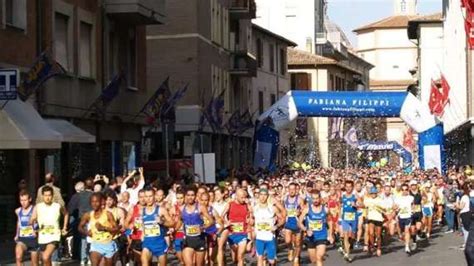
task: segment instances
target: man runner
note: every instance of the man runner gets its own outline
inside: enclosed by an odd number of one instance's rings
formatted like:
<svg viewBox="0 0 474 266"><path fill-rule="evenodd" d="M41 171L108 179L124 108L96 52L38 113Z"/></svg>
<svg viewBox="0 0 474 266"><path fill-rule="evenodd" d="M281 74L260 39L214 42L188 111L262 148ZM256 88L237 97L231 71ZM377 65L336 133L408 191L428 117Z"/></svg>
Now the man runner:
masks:
<svg viewBox="0 0 474 266"><path fill-rule="evenodd" d="M23 256L25 252L29 252L31 259L31 265L36 266L39 264L38 257L38 249L39 251L37 236L37 224L33 225L29 224L33 211L34 207L32 204L32 199L30 195L26 190L21 190L19 196L19 198L21 207L17 208L15 212L17 216L17 228L15 238L16 246L15 250L16 256L16 265L19 266L23 265Z"/></svg>

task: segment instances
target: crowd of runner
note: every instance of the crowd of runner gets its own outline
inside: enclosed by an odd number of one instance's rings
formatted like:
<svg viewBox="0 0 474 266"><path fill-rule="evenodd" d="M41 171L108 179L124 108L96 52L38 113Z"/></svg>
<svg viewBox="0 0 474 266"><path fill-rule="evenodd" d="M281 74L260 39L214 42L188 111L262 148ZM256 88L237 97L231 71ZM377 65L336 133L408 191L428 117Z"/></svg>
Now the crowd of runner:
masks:
<svg viewBox="0 0 474 266"><path fill-rule="evenodd" d="M46 185L39 188L35 206L32 202L32 194L23 189L19 194L20 206L16 211L18 218L16 241L16 265L21 265L25 253L30 252L32 265L38 265L39 260L50 266L59 246L66 245L77 251L82 264L113 266L119 261L124 265L150 265L153 260L160 265L224 265L231 260L237 265L246 265L247 256L256 256L258 265L278 265L277 252L286 249L289 262L300 266L302 249L307 250L311 264L323 265L327 248L337 248L346 262L352 262L354 258L351 254L354 249L361 249L372 256L382 256L391 241L402 241L406 255L412 255L420 241L429 241L432 236L433 226L446 224L448 233L460 228L464 235L464 245L468 239L474 188L470 182L471 173L464 169L460 171L450 170L444 177L435 170L427 171L416 170L410 173L388 168L373 169L315 169L307 171L283 171L273 174L262 174L251 181L247 179L231 178L219 185L174 183L169 191L145 182L143 170L134 171L123 179L110 181L105 178L89 178L76 184L76 191L66 207L58 189L53 185L54 176L46 175ZM63 241L72 231L73 241ZM461 216L458 224L456 216ZM466 253L471 249L466 245Z"/></svg>

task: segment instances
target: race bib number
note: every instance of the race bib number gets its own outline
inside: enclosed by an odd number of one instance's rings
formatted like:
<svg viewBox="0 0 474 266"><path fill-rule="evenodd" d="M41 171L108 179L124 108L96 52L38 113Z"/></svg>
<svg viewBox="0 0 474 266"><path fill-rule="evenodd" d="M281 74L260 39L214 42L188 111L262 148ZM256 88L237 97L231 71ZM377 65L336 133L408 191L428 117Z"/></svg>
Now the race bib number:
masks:
<svg viewBox="0 0 474 266"><path fill-rule="evenodd" d="M400 210L400 214L404 215L409 213L409 212L408 208L403 208Z"/></svg>
<svg viewBox="0 0 474 266"><path fill-rule="evenodd" d="M287 216L290 217L296 217L297 215L297 210L293 208L292 209L288 209L287 212Z"/></svg>
<svg viewBox="0 0 474 266"><path fill-rule="evenodd" d="M94 232L93 239L93 240L97 241L101 241L108 240L110 237L111 236L109 232L103 231L99 231L95 233Z"/></svg>
<svg viewBox="0 0 474 266"><path fill-rule="evenodd" d="M413 212L421 212L421 205L414 205L413 210Z"/></svg>
<svg viewBox="0 0 474 266"><path fill-rule="evenodd" d="M161 225L155 224L144 225L144 236L147 237L157 237L161 235L160 226Z"/></svg>
<svg viewBox="0 0 474 266"><path fill-rule="evenodd" d="M354 221L355 219L355 213L351 212L348 212L344 214L344 220L349 221Z"/></svg>
<svg viewBox="0 0 474 266"><path fill-rule="evenodd" d="M34 236L34 231L32 226L24 226L26 227L21 227L19 231L19 237L30 237Z"/></svg>
<svg viewBox="0 0 474 266"><path fill-rule="evenodd" d="M186 229L186 235L191 236L196 236L201 234L201 230L199 225L189 225L185 227Z"/></svg>
<svg viewBox="0 0 474 266"><path fill-rule="evenodd" d="M309 229L309 230L314 231L319 231L323 230L323 221L319 220L315 220L317 221L309 221L308 225Z"/></svg>
<svg viewBox="0 0 474 266"><path fill-rule="evenodd" d="M232 223L232 232L236 233L240 233L244 232L244 227L243 223Z"/></svg>
<svg viewBox="0 0 474 266"><path fill-rule="evenodd" d="M50 235L57 234L58 232L58 231L55 226L51 225L46 225L42 226L42 227L40 231L41 234L46 235Z"/></svg>
<svg viewBox="0 0 474 266"><path fill-rule="evenodd" d="M142 220L137 218L138 219L135 219L134 223L134 227L139 230L142 228Z"/></svg>
<svg viewBox="0 0 474 266"><path fill-rule="evenodd" d="M270 224L268 223L257 223L256 226L257 230L260 231L271 231L272 228Z"/></svg>

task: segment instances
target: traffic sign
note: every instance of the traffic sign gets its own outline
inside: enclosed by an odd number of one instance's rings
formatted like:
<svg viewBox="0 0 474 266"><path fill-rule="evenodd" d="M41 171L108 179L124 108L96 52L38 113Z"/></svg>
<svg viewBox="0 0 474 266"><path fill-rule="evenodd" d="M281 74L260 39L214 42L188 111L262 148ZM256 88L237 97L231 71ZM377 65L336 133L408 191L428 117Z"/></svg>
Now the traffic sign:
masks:
<svg viewBox="0 0 474 266"><path fill-rule="evenodd" d="M0 100L13 100L17 99L17 88L19 87L20 83L20 73L18 69L0 69Z"/></svg>

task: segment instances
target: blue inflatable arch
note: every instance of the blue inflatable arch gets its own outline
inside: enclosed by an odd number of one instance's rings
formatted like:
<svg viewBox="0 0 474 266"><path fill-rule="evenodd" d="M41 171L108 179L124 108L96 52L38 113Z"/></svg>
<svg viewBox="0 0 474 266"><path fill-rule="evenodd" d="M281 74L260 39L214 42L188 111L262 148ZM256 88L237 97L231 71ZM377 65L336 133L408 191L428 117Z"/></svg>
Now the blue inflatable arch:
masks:
<svg viewBox="0 0 474 266"><path fill-rule="evenodd" d="M399 117L418 134L419 162L421 169L430 169L435 167L442 171L445 171L445 155L443 145L444 140L443 125L430 112L427 106L423 105L415 96L407 92L326 92L293 90L289 92L262 114L258 119L255 131L255 149L254 166L268 168L272 166L275 159L278 147L279 137L278 131L284 128L292 121L298 117Z"/></svg>

